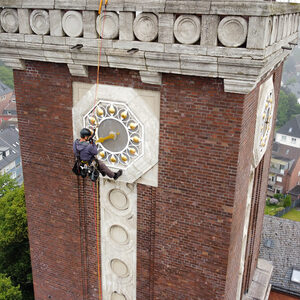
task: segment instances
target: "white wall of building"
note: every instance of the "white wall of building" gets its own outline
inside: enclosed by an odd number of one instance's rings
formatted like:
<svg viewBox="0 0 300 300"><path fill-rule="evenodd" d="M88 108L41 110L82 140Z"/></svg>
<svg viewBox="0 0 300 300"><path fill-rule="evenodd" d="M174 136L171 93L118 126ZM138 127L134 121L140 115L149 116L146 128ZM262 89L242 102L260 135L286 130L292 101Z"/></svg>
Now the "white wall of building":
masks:
<svg viewBox="0 0 300 300"><path fill-rule="evenodd" d="M276 134L275 141L282 144L298 148L300 148L300 138L297 138L290 136L277 133Z"/></svg>

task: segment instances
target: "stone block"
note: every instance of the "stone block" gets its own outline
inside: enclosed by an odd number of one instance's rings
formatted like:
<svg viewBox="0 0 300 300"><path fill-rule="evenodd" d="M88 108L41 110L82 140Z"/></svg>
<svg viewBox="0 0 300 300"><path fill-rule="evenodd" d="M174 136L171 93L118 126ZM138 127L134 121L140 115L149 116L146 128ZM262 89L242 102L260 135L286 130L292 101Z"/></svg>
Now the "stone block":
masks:
<svg viewBox="0 0 300 300"><path fill-rule="evenodd" d="M250 17L249 20L248 33L247 44L247 48L252 49L263 49L267 46L269 45L272 31L272 19L269 17Z"/></svg>
<svg viewBox="0 0 300 300"><path fill-rule="evenodd" d="M159 25L158 42L167 44L171 44L174 43L174 35L173 31L174 29L175 15L173 14L159 14Z"/></svg>
<svg viewBox="0 0 300 300"><path fill-rule="evenodd" d="M86 38L97 38L98 36L96 30L96 12L94 11L83 11L83 37Z"/></svg>
<svg viewBox="0 0 300 300"><path fill-rule="evenodd" d="M162 74L157 72L145 71L140 71L141 81L148 84L159 85L161 85L162 81Z"/></svg>
<svg viewBox="0 0 300 300"><path fill-rule="evenodd" d="M86 51L82 50L78 51L73 51L72 54L72 58L75 64L79 64L93 66L98 66L98 54L97 49L94 49L94 51ZM108 66L107 57L104 49L102 49L101 53L100 62L100 66L104 66L106 67Z"/></svg>
<svg viewBox="0 0 300 300"><path fill-rule="evenodd" d="M150 52L146 52L145 54L146 60L146 64L148 71L163 72L178 73L180 69L180 61L179 54L162 53Z"/></svg>
<svg viewBox="0 0 300 300"><path fill-rule="evenodd" d="M113 41L113 48L131 50L129 49L135 48L141 51L152 51L163 52L164 50L164 44L160 43L145 42L133 41Z"/></svg>
<svg viewBox="0 0 300 300"><path fill-rule="evenodd" d="M55 8L58 9L64 9L81 10L85 10L86 6L86 4L87 0L55 0Z"/></svg>
<svg viewBox="0 0 300 300"><path fill-rule="evenodd" d="M248 93L252 91L256 85L256 81L255 79L251 80L248 79L244 77L245 78L235 79L224 79L224 91L228 93L248 94Z"/></svg>
<svg viewBox="0 0 300 300"><path fill-rule="evenodd" d="M119 40L133 41L134 40L133 25L135 14L132 12L120 12L119 15Z"/></svg>
<svg viewBox="0 0 300 300"><path fill-rule="evenodd" d="M124 10L127 11L133 11L152 12L163 12L165 7L165 4L166 0L146 0L142 1L136 0L125 0L124 3Z"/></svg>
<svg viewBox="0 0 300 300"><path fill-rule="evenodd" d="M61 45L66 45L66 37L52 36L43 36L43 39L44 43L48 44Z"/></svg>
<svg viewBox="0 0 300 300"><path fill-rule="evenodd" d="M260 60L265 58L265 51L263 50L251 49L241 48L237 48L217 47L211 47L207 48L207 55L212 56L222 57L233 58L249 58L257 60Z"/></svg>
<svg viewBox="0 0 300 300"><path fill-rule="evenodd" d="M25 60L30 60L45 61L44 53L43 50L39 49L30 49L26 48L20 49L19 47L18 51L21 58Z"/></svg>
<svg viewBox="0 0 300 300"><path fill-rule="evenodd" d="M43 42L43 36L39 35L29 34L25 34L25 42L30 43L37 43L42 44Z"/></svg>
<svg viewBox="0 0 300 300"><path fill-rule="evenodd" d="M66 63L71 63L73 62L71 53L70 52L66 52L56 51L55 49L52 51L48 50L44 50L44 55L47 61L52 61Z"/></svg>
<svg viewBox="0 0 300 300"><path fill-rule="evenodd" d="M201 46L217 46L218 38L217 39L218 26L220 19L220 17L216 15L203 15L201 18L202 22L201 35Z"/></svg>
<svg viewBox="0 0 300 300"><path fill-rule="evenodd" d="M124 0L109 0L107 6L107 11L123 11L124 5ZM86 9L89 10L94 10L98 11L99 7L99 0L88 0L86 4Z"/></svg>
<svg viewBox="0 0 300 300"><path fill-rule="evenodd" d="M25 64L25 62L24 61L20 59L10 58L5 58L1 57L1 59L4 63L7 66L13 69L24 70L26 69Z"/></svg>
<svg viewBox="0 0 300 300"><path fill-rule="evenodd" d="M98 46L98 40L94 39L75 38L73 38L67 37L66 40L66 45L74 46L78 44L82 44L84 48L85 47L93 47L97 48ZM102 39L102 42L105 42L105 40L103 41Z"/></svg>
<svg viewBox="0 0 300 300"><path fill-rule="evenodd" d="M63 12L60 10L51 10L49 11L50 25L50 35L53 37L62 37L64 34L62 27L62 22Z"/></svg>
<svg viewBox="0 0 300 300"><path fill-rule="evenodd" d="M22 0L22 8L28 8L45 9L52 9L54 8L54 4L55 0L38 0L40 1L32 0Z"/></svg>
<svg viewBox="0 0 300 300"><path fill-rule="evenodd" d="M1 42L2 40L17 41L25 41L24 34L12 33L2 33L1 32L0 37Z"/></svg>
<svg viewBox="0 0 300 300"><path fill-rule="evenodd" d="M170 0L166 0L165 12L168 13L181 13L202 14L209 14L210 12L210 8L211 4L210 1L182 1Z"/></svg>
<svg viewBox="0 0 300 300"><path fill-rule="evenodd" d="M207 48L197 45L191 45L173 44L165 44L165 53L172 53L183 54L202 55L206 55L207 53Z"/></svg>
<svg viewBox="0 0 300 300"><path fill-rule="evenodd" d="M88 71L86 66L82 65L72 64L68 64L68 67L71 75L74 76L84 77L88 77Z"/></svg>
<svg viewBox="0 0 300 300"><path fill-rule="evenodd" d="M128 68L138 70L144 70L146 69L144 52L143 51L139 51L134 53L129 53L125 50L113 49L114 50L110 50L106 51L107 59L110 67Z"/></svg>
<svg viewBox="0 0 300 300"><path fill-rule="evenodd" d="M284 15L280 15L279 17L278 26L277 37L276 41L278 42L279 41L283 38L284 22Z"/></svg>
<svg viewBox="0 0 300 300"><path fill-rule="evenodd" d="M18 13L19 29L19 33L31 34L32 32L30 25L30 13L28 9L18 9Z"/></svg>
<svg viewBox="0 0 300 300"><path fill-rule="evenodd" d="M194 72L199 76L217 77L218 66L217 63L217 58L204 56L196 56L184 55L180 55L181 70L183 74L185 71L189 71Z"/></svg>
<svg viewBox="0 0 300 300"><path fill-rule="evenodd" d="M21 8L23 0L0 0L0 7L5 7L10 8L10 7L14 8L18 7Z"/></svg>
<svg viewBox="0 0 300 300"><path fill-rule="evenodd" d="M278 30L278 16L273 16L272 27L272 31L270 41L270 45L272 45L276 42Z"/></svg>

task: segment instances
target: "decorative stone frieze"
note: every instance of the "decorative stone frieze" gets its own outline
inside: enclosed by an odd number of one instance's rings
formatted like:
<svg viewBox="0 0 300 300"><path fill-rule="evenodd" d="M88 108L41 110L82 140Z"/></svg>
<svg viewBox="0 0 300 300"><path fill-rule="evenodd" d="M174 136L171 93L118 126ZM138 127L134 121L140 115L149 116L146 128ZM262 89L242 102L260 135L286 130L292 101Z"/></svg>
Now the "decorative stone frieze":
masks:
<svg viewBox="0 0 300 300"><path fill-rule="evenodd" d="M240 17L236 17L228 16L221 20L218 27L218 37L220 41L224 46L229 47L238 47L242 45L246 40L248 27L247 26L247 22L244 18Z"/></svg>
<svg viewBox="0 0 300 300"><path fill-rule="evenodd" d="M201 31L201 26L200 19L198 16L192 15L180 15L176 20L174 26L174 34L176 38L180 43L185 44L193 44L199 40Z"/></svg>
<svg viewBox="0 0 300 300"><path fill-rule="evenodd" d="M0 15L1 25L4 31L8 33L14 33L18 31L19 27L19 23L18 14L16 9L3 9Z"/></svg>
<svg viewBox="0 0 300 300"><path fill-rule="evenodd" d="M109 1L106 13L96 17L99 3L95 1L57 1L41 2L39 7L35 2L27 0L13 1L15 5L6 0L0 0L0 4L5 5L0 14L0 59L6 59L8 54L13 60L30 59L66 63L70 66L71 73L77 76L86 76L86 66L98 66L99 35L101 39L101 66L132 69L140 71L143 82L158 84L162 76L157 73L170 73L223 78L226 92L247 93L274 67L288 56L289 52L281 48L291 42L296 43L297 37L300 5L279 4L266 2L257 4L256 10L246 2L242 4L237 1L221 5L213 1L166 1L162 0L152 1ZM236 65L241 72L237 77ZM136 13L136 9L148 12ZM237 60L232 66L232 59Z"/></svg>
<svg viewBox="0 0 300 300"><path fill-rule="evenodd" d="M30 18L30 25L33 32L39 35L46 35L49 33L50 29L49 15L47 11L43 10L35 10L31 13Z"/></svg>
<svg viewBox="0 0 300 300"><path fill-rule="evenodd" d="M83 31L83 22L82 15L80 12L74 11L69 11L65 13L62 20L62 27L64 31L66 34L67 35L71 37L78 37L82 35Z"/></svg>
<svg viewBox="0 0 300 300"><path fill-rule="evenodd" d="M138 40L145 42L149 42L154 40L157 38L158 32L158 20L156 15L151 13L141 13L136 17L134 21L133 26L134 33Z"/></svg>

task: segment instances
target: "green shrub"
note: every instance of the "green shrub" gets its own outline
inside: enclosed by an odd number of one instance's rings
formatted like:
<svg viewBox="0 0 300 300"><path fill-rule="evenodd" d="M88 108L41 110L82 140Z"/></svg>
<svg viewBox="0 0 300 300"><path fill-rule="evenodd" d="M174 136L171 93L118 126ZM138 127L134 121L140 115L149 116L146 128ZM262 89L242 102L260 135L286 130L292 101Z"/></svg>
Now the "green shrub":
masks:
<svg viewBox="0 0 300 300"><path fill-rule="evenodd" d="M292 203L291 198L291 196L290 195L286 195L285 199L284 200L283 206L286 207L290 207Z"/></svg>
<svg viewBox="0 0 300 300"><path fill-rule="evenodd" d="M13 285L11 280L10 277L6 277L4 274L0 274L0 300L22 300L22 294L19 286L15 286Z"/></svg>

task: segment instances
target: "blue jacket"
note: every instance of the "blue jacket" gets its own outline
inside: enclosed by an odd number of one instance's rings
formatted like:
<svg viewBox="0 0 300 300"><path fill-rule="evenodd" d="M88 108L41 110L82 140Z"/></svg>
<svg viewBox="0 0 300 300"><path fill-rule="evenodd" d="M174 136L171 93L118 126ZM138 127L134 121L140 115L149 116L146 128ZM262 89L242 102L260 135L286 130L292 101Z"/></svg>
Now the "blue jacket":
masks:
<svg viewBox="0 0 300 300"><path fill-rule="evenodd" d="M90 162L94 157L94 156L98 154L97 146L94 143L92 144L86 141L82 142L81 143L79 139L76 139L73 144L73 151L76 157L80 157L81 160Z"/></svg>

